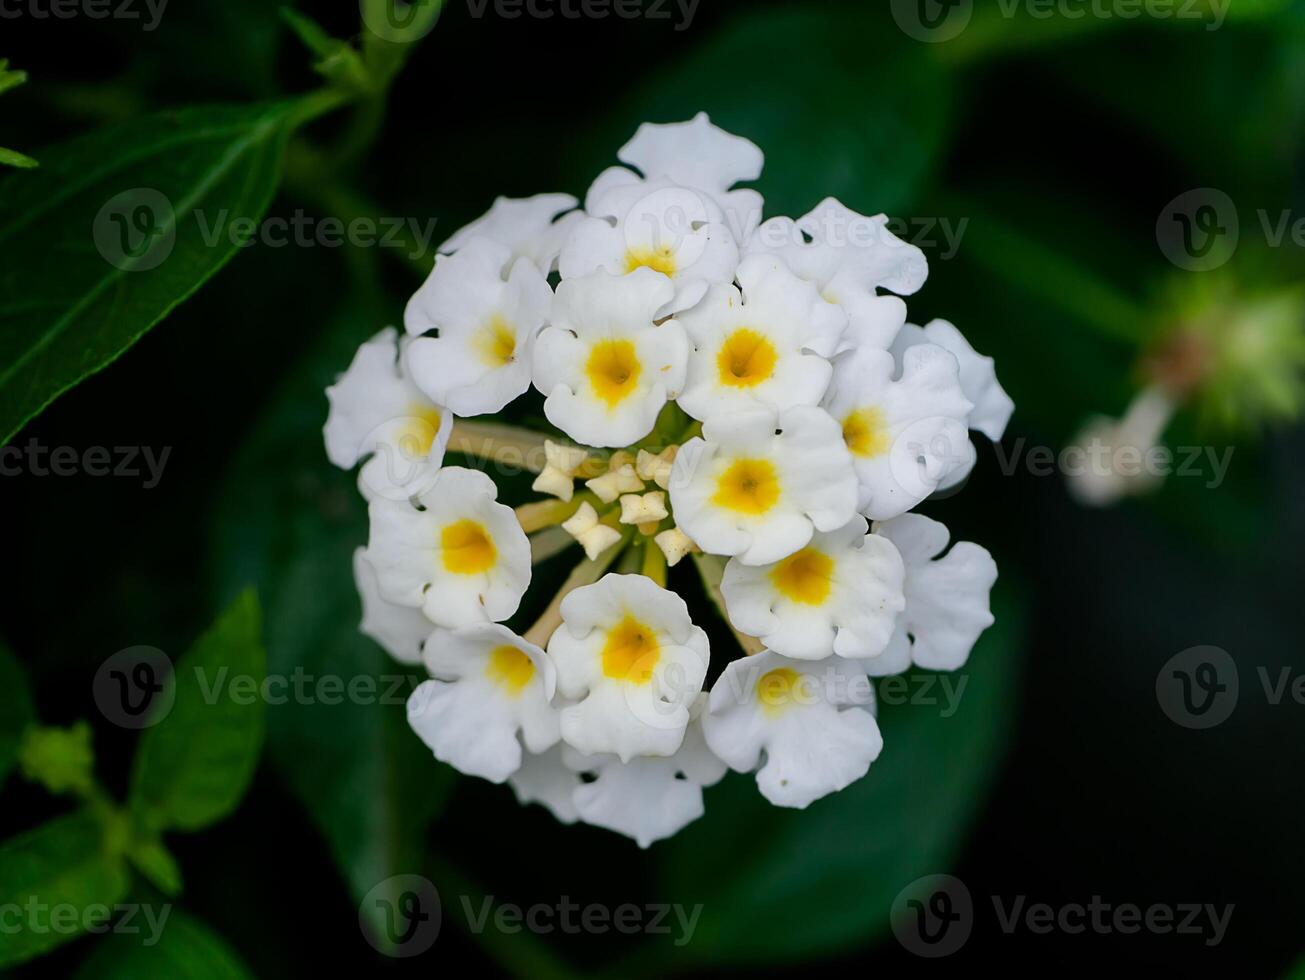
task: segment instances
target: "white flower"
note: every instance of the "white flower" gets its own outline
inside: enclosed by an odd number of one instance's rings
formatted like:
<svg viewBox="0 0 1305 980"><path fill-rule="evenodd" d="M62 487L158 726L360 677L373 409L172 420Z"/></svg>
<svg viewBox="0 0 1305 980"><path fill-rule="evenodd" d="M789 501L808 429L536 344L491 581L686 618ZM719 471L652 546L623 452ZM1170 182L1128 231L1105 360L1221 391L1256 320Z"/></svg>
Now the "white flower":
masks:
<svg viewBox="0 0 1305 980"><path fill-rule="evenodd" d="M555 689L555 670L543 651L498 624L482 623L452 631L435 631L426 643L424 659L434 679L421 683L408 700L407 712L410 725L439 759L466 773L500 783L520 767L522 759L521 739L531 753L541 753L560 739L557 711L549 704Z"/></svg>
<svg viewBox="0 0 1305 980"><path fill-rule="evenodd" d="M1071 445L1082 451L1083 464L1066 470L1067 488L1080 503L1099 507L1112 505L1127 496L1142 494L1153 489L1162 478L1143 465L1158 444L1177 407L1172 395L1157 387L1148 387L1136 396L1121 419L1100 416L1090 419Z"/></svg>
<svg viewBox="0 0 1305 980"><path fill-rule="evenodd" d="M842 789L863 776L882 749L882 738L872 712L873 692L860 662L837 658L820 662L787 659L769 650L731 662L711 690L708 713L703 717L704 734L711 750L737 772L757 770L756 780L761 793L774 805L803 808L823 796Z"/></svg>
<svg viewBox="0 0 1305 980"><path fill-rule="evenodd" d="M888 230L886 215L862 216L831 197L797 220L778 216L763 223L745 242L744 255L766 254L780 257L798 276L816 284L824 298L843 307L849 317L848 344L887 349L905 320L905 304L898 298L878 294L879 287L904 296L917 292L928 276L927 260L919 248L902 241Z"/></svg>
<svg viewBox="0 0 1305 980"><path fill-rule="evenodd" d="M935 319L922 328L912 324L906 324L891 348L898 363L900 377L902 360L906 350L921 343L932 343L952 353L957 358L959 382L963 393L973 406L968 417L968 425L994 442L1001 440L1014 408L1014 403L997 380L994 359L977 353L959 330L947 320Z"/></svg>
<svg viewBox="0 0 1305 980"><path fill-rule="evenodd" d="M634 839L642 849L671 836L705 813L702 789L719 781L727 770L726 765L709 750L701 729L701 720L695 718L687 727L682 746L670 757L640 756L624 762L611 755L587 756L577 752L564 752L568 765L596 777L590 782L581 784L573 793L578 815L587 823L623 834ZM699 712L706 695L699 695L694 713Z"/></svg>
<svg viewBox="0 0 1305 980"><path fill-rule="evenodd" d="M405 327L412 336L438 327L439 336L414 339L406 351L407 365L415 383L437 401L448 406L456 415L467 416L496 412L529 388L534 341L549 312L553 294L542 273L528 258L513 261L509 247L485 238L472 238L453 256L439 256L429 278L410 300L405 311Z"/></svg>
<svg viewBox="0 0 1305 980"><path fill-rule="evenodd" d="M760 638L772 651L793 659L818 660L836 654L844 657L871 658L883 652L894 632L896 616L904 608L902 559L893 544L885 537L869 533L865 519L859 516L837 531L815 534L807 547L772 565L748 566L732 558L726 566L721 584L731 622L742 633Z"/></svg>
<svg viewBox="0 0 1305 980"><path fill-rule="evenodd" d="M672 473L670 494L675 520L692 540L708 553L738 556L743 563L758 565L772 563L806 546L815 530L831 531L846 525L856 511L856 477L838 425L826 412L814 407L796 407L781 413L755 409L713 418L703 425L703 437L688 441L677 454Z"/></svg>
<svg viewBox="0 0 1305 980"><path fill-rule="evenodd" d="M883 655L866 663L867 670L875 677L905 671L912 663L930 670L955 670L964 664L979 635L994 622L989 606L990 592L997 578L997 567L987 550L970 542L957 542L941 559L950 537L945 525L918 514L908 514L874 526L874 531L895 543L905 565L904 593L906 607L899 617L895 633Z"/></svg>
<svg viewBox="0 0 1305 980"><path fill-rule="evenodd" d="M435 626L418 609L389 602L380 595L376 573L367 559L365 548L355 549L353 564L355 583L360 595L363 613L359 631L376 641L389 654L402 663L411 664L421 663L423 645Z"/></svg>
<svg viewBox="0 0 1305 980"><path fill-rule="evenodd" d="M578 703L562 709L562 736L567 743L587 754L611 752L627 762L636 755L670 756L680 747L694 696L701 690L709 659L707 635L691 622L684 600L640 575L608 575L598 582L572 591L561 603L562 624L551 637L547 652L557 667L559 694Z"/></svg>
<svg viewBox="0 0 1305 980"><path fill-rule="evenodd" d="M690 121L667 124L643 123L633 137L618 153L618 159L638 169L647 180L662 178L709 194L727 216L733 230L740 236L760 222L763 203L761 195L753 189L731 189L738 183L759 179L764 163L764 155L760 148L745 138L731 134L712 124L706 112L700 112ZM595 182L586 199L586 210L595 213L595 200L613 187L641 182L638 175L622 167L613 167L603 172Z"/></svg>
<svg viewBox="0 0 1305 980"><path fill-rule="evenodd" d="M702 192L661 180L615 186L594 198L590 213L570 234L559 257L559 271L564 281L603 271L618 276L643 268L668 277L674 289L653 312L657 320L697 304L712 283L731 282L740 257L738 247L716 203Z"/></svg>
<svg viewBox="0 0 1305 980"><path fill-rule="evenodd" d="M571 211L578 202L569 194L539 194L525 199L497 198L488 213L456 232L437 250L442 254L451 254L461 249L476 237L488 238L509 247L513 261L521 257L528 258L544 275L552 271L565 238L584 215L577 210L558 218L559 213Z"/></svg>
<svg viewBox="0 0 1305 980"><path fill-rule="evenodd" d="M325 391L331 408L323 432L330 462L344 469L352 468L361 458L371 456L360 472L359 487L365 496L404 500L424 487L440 469L453 424L453 413L443 410L415 386L404 370L397 331L388 327L360 346L346 373Z"/></svg>
<svg viewBox="0 0 1305 980"><path fill-rule="evenodd" d="M968 427L981 432L993 441L1000 441L1015 405L997 380L993 359L978 354L959 331L949 322L936 319L923 328L910 324L905 325L893 344L892 351L897 360L899 377L905 352L911 347L923 343L932 343L947 350L957 358L961 390L973 406L968 418ZM960 460L940 483L938 489L947 490L962 483L969 475L977 459L972 443L969 447L961 447L958 454Z"/></svg>
<svg viewBox="0 0 1305 980"><path fill-rule="evenodd" d="M621 277L600 273L561 282L555 296L551 324L539 335L534 354L534 384L545 396L545 416L579 444L615 448L633 443L650 433L662 406L683 387L688 344L683 328L672 319L655 325L654 314L670 297L674 290L668 279L645 268Z"/></svg>
<svg viewBox="0 0 1305 980"><path fill-rule="evenodd" d="M564 752L574 752L560 742L541 754L525 753L519 768L507 778L520 804L540 803L561 822L567 824L575 823L579 816L574 800L574 794L582 783L581 774L564 763Z"/></svg>
<svg viewBox="0 0 1305 980"><path fill-rule="evenodd" d="M702 421L730 411L760 406L780 410L799 405L817 405L827 389L833 369L829 361L839 347L848 318L839 307L822 299L812 283L798 278L773 257L757 256L742 261L736 274L743 291L733 285L713 286L701 303L678 316L692 344L685 387L677 402L691 416Z"/></svg>
<svg viewBox="0 0 1305 980"><path fill-rule="evenodd" d="M841 424L843 437L852 456L859 485L858 509L873 520L887 519L908 511L935 491L956 467L966 465L973 456L966 421L971 405L960 389L956 357L934 344L919 344L904 351L901 378L893 380L897 368L891 352L864 347L836 358L833 381L822 405Z"/></svg>
<svg viewBox="0 0 1305 980"><path fill-rule="evenodd" d="M511 509L496 502L496 486L486 474L458 467L446 467L417 499L425 509L420 511L408 503L376 499L369 507L371 529L367 558L376 570L380 594L390 602L420 609L438 626L454 628L480 622L505 620L515 612L531 578L530 543Z"/></svg>

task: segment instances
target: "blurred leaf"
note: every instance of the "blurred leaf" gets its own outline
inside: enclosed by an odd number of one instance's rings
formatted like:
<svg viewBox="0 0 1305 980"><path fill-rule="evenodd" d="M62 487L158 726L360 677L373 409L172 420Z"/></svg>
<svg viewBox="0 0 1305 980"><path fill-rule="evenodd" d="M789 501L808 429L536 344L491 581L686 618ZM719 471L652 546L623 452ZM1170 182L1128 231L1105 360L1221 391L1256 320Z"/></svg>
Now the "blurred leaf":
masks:
<svg viewBox="0 0 1305 980"><path fill-rule="evenodd" d="M176 699L168 716L143 732L133 769L130 808L151 828L197 830L226 816L239 804L257 767L263 741L265 704L262 694L267 662L260 638L260 611L255 593L246 590L175 667ZM250 679L258 686L252 693L248 690Z"/></svg>
<svg viewBox="0 0 1305 980"><path fill-rule="evenodd" d="M171 980L252 980L253 974L227 942L202 922L172 909L154 945L146 945L140 936L113 933L99 945L76 974L83 980L136 980L147 977L167 978Z"/></svg>
<svg viewBox="0 0 1305 980"><path fill-rule="evenodd" d="M112 907L126 895L130 878L121 857L106 849L103 823L90 811L80 811L51 821L0 846L0 907L16 907L22 910L18 929L12 928L12 915L0 933L0 967L28 960L77 937L85 926L92 906ZM56 906L78 911L67 928L51 926L50 915Z"/></svg>
<svg viewBox="0 0 1305 980"><path fill-rule="evenodd" d="M23 667L7 648L0 642L0 788L16 760L24 729L36 719Z"/></svg>
<svg viewBox="0 0 1305 980"><path fill-rule="evenodd" d="M279 180L281 155L296 102L236 108L201 108L150 116L98 131L45 151L41 169L0 177L0 383L0 442L7 441L22 425L64 391L108 365L217 271L238 250L232 222L262 217Z"/></svg>
<svg viewBox="0 0 1305 980"><path fill-rule="evenodd" d="M1169 198L1194 187L1213 186L1229 192L1250 217L1252 207L1267 205L1287 206L1300 150L1305 111L1305 10L1298 3L1291 16L1261 24L1227 23L1216 35L1202 30L1168 31L1156 27L1114 35L1105 43L1083 45L1060 53L1046 68L1082 97L1127 120L1140 136L1167 149L1183 164L1163 189L1166 195L1155 202L1157 212Z"/></svg>
<svg viewBox="0 0 1305 980"><path fill-rule="evenodd" d="M127 855L132 864L153 884L167 896L176 896L181 892L183 885L181 870L174 857L158 837L153 837L144 840L133 842Z"/></svg>
<svg viewBox="0 0 1305 980"><path fill-rule="evenodd" d="M404 703L420 675L396 663L357 629L362 613L352 576L352 555L367 539L366 506L357 491L355 475L336 470L326 461L321 432L328 408L323 389L347 367L357 346L385 324L379 312L358 310L356 285L353 300L333 329L328 330L254 432L228 472L213 540L219 588L226 595L241 582L256 581L265 603L270 670L288 677L303 676L306 694L274 708L269 715L269 749L276 764L326 838L357 901L385 878L420 867L424 829L441 806L454 778L452 770L435 762L407 724ZM357 697L347 695L353 684L361 685Z"/></svg>
<svg viewBox="0 0 1305 980"><path fill-rule="evenodd" d="M643 121L666 122L686 119L704 109L714 123L757 143L766 153L765 169L756 186L766 198L766 214L802 214L830 194L862 213L894 212L908 206L937 163L949 116L952 77L937 60L918 57L918 51L890 26L865 22L872 14L832 7L791 5L752 10L733 19L682 58L660 63L613 121L584 145L596 148L589 158L604 163Z"/></svg>
<svg viewBox="0 0 1305 980"><path fill-rule="evenodd" d="M802 811L773 807L758 794L753 776L732 775L707 797L708 818L691 825L670 841L658 865L664 892L686 906L702 903L701 919L692 941L680 952L710 963L777 963L871 942L887 928L892 900L913 879L949 869L1001 760L1017 694L1017 669L1026 621L1013 586L1005 581L994 594L995 625L982 636L965 669L936 677L928 695L940 703L886 704L881 680L879 718L886 748L865 778ZM943 718L948 703L938 684L944 677L956 685L966 679L954 714ZM904 691L916 695L918 680ZM916 671L911 678L936 676Z"/></svg>
<svg viewBox="0 0 1305 980"><path fill-rule="evenodd" d="M37 161L18 152L0 146L0 164L6 165L21 169L33 169L39 166Z"/></svg>

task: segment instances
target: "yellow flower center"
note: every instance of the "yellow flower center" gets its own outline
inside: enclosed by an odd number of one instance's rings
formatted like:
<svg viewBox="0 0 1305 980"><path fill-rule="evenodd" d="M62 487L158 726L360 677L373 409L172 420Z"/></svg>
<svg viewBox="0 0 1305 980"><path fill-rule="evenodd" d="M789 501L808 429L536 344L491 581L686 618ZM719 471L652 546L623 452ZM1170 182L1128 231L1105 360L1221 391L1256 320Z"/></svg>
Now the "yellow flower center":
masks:
<svg viewBox="0 0 1305 980"><path fill-rule="evenodd" d="M797 603L814 606L822 605L831 594L835 564L830 557L812 548L805 548L780 562L771 572L771 579L776 589L785 597Z"/></svg>
<svg viewBox="0 0 1305 980"><path fill-rule="evenodd" d="M414 402L408 408L404 423L396 436L396 444L399 450L406 458L413 459L428 456L438 434L442 420L441 412L435 406Z"/></svg>
<svg viewBox="0 0 1305 980"><path fill-rule="evenodd" d="M444 527L441 533L441 548L443 564L451 573L468 575L488 571L496 562L496 548L486 529L481 524L469 519L463 519Z"/></svg>
<svg viewBox="0 0 1305 980"><path fill-rule="evenodd" d="M771 378L777 361L777 352L768 339L757 331L747 328L739 328L728 337L718 352L717 365L721 384L732 387L747 388L753 387Z"/></svg>
<svg viewBox="0 0 1305 980"><path fill-rule="evenodd" d="M872 458L882 454L889 448L890 439L882 412L877 407L868 407L853 411L843 420L843 437L850 451L855 455L865 458Z"/></svg>
<svg viewBox="0 0 1305 980"><path fill-rule="evenodd" d="M626 273L632 272L639 268L645 267L669 276L674 276L677 267L674 255L668 245L655 249L628 249L625 259L625 269Z"/></svg>
<svg viewBox="0 0 1305 980"><path fill-rule="evenodd" d="M763 459L739 459L732 463L726 471L720 476L712 502L719 506L738 512L755 516L764 514L776 504L780 496L780 485L776 469L772 463Z"/></svg>
<svg viewBox="0 0 1305 980"><path fill-rule="evenodd" d="M515 646L503 645L496 648L490 653L485 674L491 681L502 686L513 696L518 696L534 675L535 667L529 656Z"/></svg>
<svg viewBox="0 0 1305 980"><path fill-rule="evenodd" d="M610 631L601 653L603 672L607 677L636 684L647 684L659 659L659 645L653 630L627 613L623 619Z"/></svg>
<svg viewBox="0 0 1305 980"><path fill-rule="evenodd" d="M614 408L634 391L641 373L641 367L633 342L625 339L608 339L596 343L592 346L585 367L585 371L595 395L607 404L609 408Z"/></svg>
<svg viewBox="0 0 1305 980"><path fill-rule="evenodd" d="M474 336L473 344L482 360L491 367L502 367L515 361L517 337L512 327L500 314L495 314L477 330Z"/></svg>
<svg viewBox="0 0 1305 980"><path fill-rule="evenodd" d="M803 696L801 691L802 675L789 668L777 668L766 673L757 681L756 694L758 702L768 716L774 717L795 704L801 703Z"/></svg>

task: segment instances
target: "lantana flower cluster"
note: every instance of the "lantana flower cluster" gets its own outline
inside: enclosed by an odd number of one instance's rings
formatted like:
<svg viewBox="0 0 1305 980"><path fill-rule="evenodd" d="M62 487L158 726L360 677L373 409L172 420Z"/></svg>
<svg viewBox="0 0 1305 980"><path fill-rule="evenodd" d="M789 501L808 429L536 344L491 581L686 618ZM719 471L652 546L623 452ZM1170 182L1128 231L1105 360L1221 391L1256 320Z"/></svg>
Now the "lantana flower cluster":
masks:
<svg viewBox="0 0 1305 980"><path fill-rule="evenodd" d="M439 759L468 774L511 785L521 802L540 802L564 822L582 821L629 835L642 846L671 835L704 813L703 791L731 769L754 774L761 794L774 805L802 808L864 776L882 749L872 679L910 669L956 670L992 619L988 603L997 568L984 547L950 540L944 525L910 511L928 497L961 484L975 461L969 430L999 439L1013 408L986 359L949 322L909 325L904 300L924 283L928 267L922 251L890 234L885 216L862 216L830 197L801 218L762 218L763 200L745 184L761 176L763 152L700 115L685 123L642 126L579 202L564 193L496 201L487 214L450 237L404 315L404 330L385 329L362 345L348 369L328 391L327 454L339 467L355 467L369 508L370 536L353 560L366 632L396 658L430 672L407 704L411 727ZM714 646L668 581L668 569L688 559L739 643ZM577 544L577 564L567 579L534 583L555 593L538 622L520 634L508 628L539 564ZM502 503L492 473L513 465L533 473L538 499L514 508ZM492 417L523 395L537 400L553 432L535 433ZM483 464L473 469L445 462L453 454Z"/></svg>

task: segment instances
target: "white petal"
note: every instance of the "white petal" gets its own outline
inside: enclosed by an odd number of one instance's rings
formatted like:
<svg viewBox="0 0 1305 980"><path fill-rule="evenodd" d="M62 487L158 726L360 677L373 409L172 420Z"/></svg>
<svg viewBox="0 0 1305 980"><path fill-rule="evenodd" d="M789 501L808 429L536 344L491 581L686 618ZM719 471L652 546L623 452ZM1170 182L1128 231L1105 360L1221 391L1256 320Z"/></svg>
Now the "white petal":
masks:
<svg viewBox="0 0 1305 980"><path fill-rule="evenodd" d="M703 421L727 412L758 406L781 410L798 405L816 405L825 393L833 369L828 360L840 346L847 319L841 308L822 299L812 283L798 278L777 260L767 256L755 256L742 262L737 273L743 292L732 286L714 286L700 304L679 315L693 345L685 389L678 402L688 414Z"/></svg>
<svg viewBox="0 0 1305 980"><path fill-rule="evenodd" d="M883 536L868 534L865 520L859 516L839 531L815 534L806 550L775 564L750 567L733 558L727 563L721 585L732 624L744 634L759 637L770 650L794 659L819 660L836 653L846 657L869 658L882 654L894 632L897 615L904 608L902 560L893 544Z"/></svg>
<svg viewBox="0 0 1305 980"><path fill-rule="evenodd" d="M799 406L779 414L766 410L742 411L713 418L704 425L703 438L690 440L678 452L672 472L670 492L674 517L687 535L708 553L739 556L745 564L767 564L789 555L806 545L815 530L833 530L846 524L856 511L856 478L838 424L819 408ZM754 477L766 477L752 502L729 492L732 482L745 477L750 488Z"/></svg>
<svg viewBox="0 0 1305 980"><path fill-rule="evenodd" d="M564 598L561 608L563 623L552 636L547 650L557 669L559 694L576 702L562 711L562 734L567 743L586 753L612 753L627 761L637 755L670 755L680 748L690 708L703 683L710 653L705 633L692 624L684 600L641 575L608 575L593 585L577 589ZM610 664L605 655L610 648L618 653Z"/></svg>
<svg viewBox="0 0 1305 980"><path fill-rule="evenodd" d="M453 414L437 405L413 384L403 370L401 347L396 330L388 328L361 345L346 373L325 392L331 407L324 432L328 456L340 468L351 468L361 459L370 456L360 475L360 489L369 500L378 497L402 501L426 486L440 469L453 422Z"/></svg>
<svg viewBox="0 0 1305 980"><path fill-rule="evenodd" d="M560 743L540 754L525 753L518 769L507 778L520 804L540 803L561 822L569 825L579 819L573 796L582 783L579 773L564 764Z"/></svg>
<svg viewBox="0 0 1305 980"><path fill-rule="evenodd" d="M875 526L875 531L894 542L902 556L906 570L904 586L906 606L898 621L899 634L890 646L899 647L909 641L910 661L929 670L955 670L964 664L979 635L994 621L990 611L990 591L997 578L997 567L986 549L969 542L958 542L941 558L936 557L945 550L950 536L945 526L919 514L907 514ZM876 675L904 669L899 655L883 664L871 660L867 666Z"/></svg>
<svg viewBox="0 0 1305 980"><path fill-rule="evenodd" d="M759 768L756 781L763 795L775 805L803 808L820 797L843 788L863 776L882 748L882 739L871 710L872 693L863 670L852 661L835 659L818 663L788 659L767 651L732 662L711 690L709 711L703 718L705 737L712 751L739 772Z"/></svg>
<svg viewBox="0 0 1305 980"><path fill-rule="evenodd" d="M408 664L419 664L422 659L422 646L435 626L417 609L389 602L380 595L375 571L365 557L365 548L355 550L353 566L356 584L360 594L363 612L360 631L374 640L398 661Z"/></svg>
<svg viewBox="0 0 1305 980"><path fill-rule="evenodd" d="M552 324L539 335L534 354L534 384L545 396L545 416L577 442L588 446L617 447L632 444L650 433L665 402L683 388L688 345L682 326L672 319L655 325L656 310L672 297L675 289L666 277L644 268L620 277L600 273L561 282L553 304ZM602 367L618 348L622 362ZM614 372L619 368L630 381L620 385Z"/></svg>
<svg viewBox="0 0 1305 980"><path fill-rule="evenodd" d="M553 294L539 269L527 258L511 261L510 249L486 238L471 238L456 255L439 257L429 278L409 302L405 315L406 328L414 336L436 328L438 337L419 337L406 350L406 363L415 383L435 401L449 406L457 415L468 416L497 412L529 388L534 340L547 318Z"/></svg>
<svg viewBox="0 0 1305 980"><path fill-rule="evenodd" d="M905 512L936 491L955 469L973 458L965 421L971 406L960 389L956 359L950 352L929 343L910 347L904 355L901 379L893 381L896 365L890 352L862 347L836 358L833 380L822 406L840 423L851 450L859 486L858 510L874 519L887 519Z"/></svg>
<svg viewBox="0 0 1305 980"><path fill-rule="evenodd" d="M473 238L486 237L507 246L515 257L526 257L545 273L552 270L564 239L581 215L577 212L558 218L559 214L576 207L576 198L566 194L541 194L522 199L498 198L486 214L458 231L439 247L439 252L445 254L453 253L461 249Z"/></svg>
<svg viewBox="0 0 1305 980"><path fill-rule="evenodd" d="M726 767L706 746L699 721L694 721L686 730L682 747L670 758L638 757L624 763L607 755L571 761L596 777L592 782L583 785L574 793L579 815L588 823L630 836L642 847L673 835L704 813L702 787L713 784L723 776Z"/></svg>
<svg viewBox="0 0 1305 980"><path fill-rule="evenodd" d="M374 500L369 507L371 530L367 556L376 571L380 594L390 602L422 609L425 615L440 627L455 628L478 622L505 620L515 612L531 578L530 543L511 509L496 502L496 487L486 474L457 467L444 468L418 499L425 509L419 511L406 501ZM484 569L457 569L458 562L443 550L444 531L468 521L491 542L490 564Z"/></svg>
<svg viewBox="0 0 1305 980"><path fill-rule="evenodd" d="M973 405L968 421L969 427L979 431L993 441L1000 441L1014 409L1014 404L997 379L993 359L977 353L957 328L948 321L935 319L922 329L909 324L898 337L892 348L899 365L907 348L920 343L933 343L951 352L958 360L960 385L965 396Z"/></svg>
<svg viewBox="0 0 1305 980"><path fill-rule="evenodd" d="M705 112L701 112L690 121L670 124L645 123L618 153L619 159L639 169L646 178L667 177L680 184L714 193L726 192L737 183L759 179L764 163L764 156L760 148L745 138L730 134L713 125Z"/></svg>

